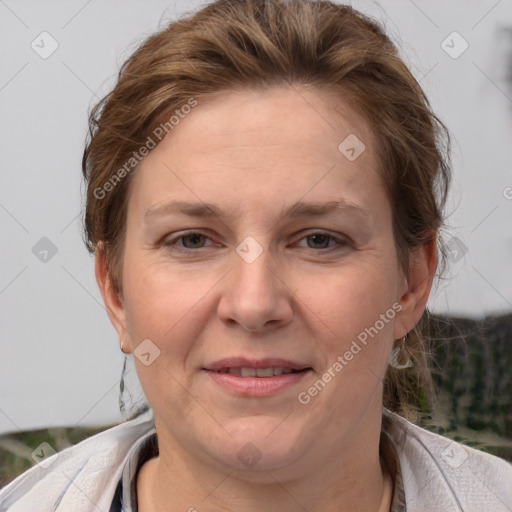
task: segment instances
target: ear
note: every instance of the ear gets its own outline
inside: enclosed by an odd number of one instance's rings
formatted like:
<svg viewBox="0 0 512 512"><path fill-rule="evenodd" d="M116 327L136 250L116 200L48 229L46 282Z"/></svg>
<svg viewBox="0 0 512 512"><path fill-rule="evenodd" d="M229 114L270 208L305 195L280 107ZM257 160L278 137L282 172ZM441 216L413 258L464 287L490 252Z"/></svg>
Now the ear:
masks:
<svg viewBox="0 0 512 512"><path fill-rule="evenodd" d="M126 319L126 314L122 298L115 290L109 275L103 246L100 242L97 247L95 255L95 274L97 283L99 288L110 320L117 332L123 350L126 354L131 352L131 345L127 330Z"/></svg>
<svg viewBox="0 0 512 512"><path fill-rule="evenodd" d="M409 268L405 277L405 282L400 300L402 308L396 316L396 320L394 330L394 335L395 339L399 339L405 336L417 323L424 312L431 289L437 266L437 235L429 242L421 246L410 253Z"/></svg>

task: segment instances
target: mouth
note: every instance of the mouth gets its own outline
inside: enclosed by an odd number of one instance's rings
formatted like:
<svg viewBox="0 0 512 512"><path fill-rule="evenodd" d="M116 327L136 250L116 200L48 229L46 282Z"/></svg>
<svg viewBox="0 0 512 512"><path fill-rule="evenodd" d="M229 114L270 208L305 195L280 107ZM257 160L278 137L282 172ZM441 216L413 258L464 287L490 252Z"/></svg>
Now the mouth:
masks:
<svg viewBox="0 0 512 512"><path fill-rule="evenodd" d="M300 382L312 369L312 367L296 362L280 359L248 360L244 358L231 358L215 362L203 369L212 379L218 385L232 394L250 397L273 395Z"/></svg>
<svg viewBox="0 0 512 512"><path fill-rule="evenodd" d="M298 373L311 369L309 368L305 368L301 370L297 370L287 367L268 367L264 368L244 367L226 367L218 370L211 370L217 373L227 374L245 378L251 377L264 378L283 375L284 374Z"/></svg>

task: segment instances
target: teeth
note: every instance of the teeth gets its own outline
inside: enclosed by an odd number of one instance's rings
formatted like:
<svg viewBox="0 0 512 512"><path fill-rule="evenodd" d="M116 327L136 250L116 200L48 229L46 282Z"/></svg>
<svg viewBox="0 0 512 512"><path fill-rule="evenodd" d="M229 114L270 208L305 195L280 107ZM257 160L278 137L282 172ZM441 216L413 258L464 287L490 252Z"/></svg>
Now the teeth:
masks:
<svg viewBox="0 0 512 512"><path fill-rule="evenodd" d="M253 368L248 368L242 367L240 370L240 375L243 377L255 377L256 375L257 370Z"/></svg>
<svg viewBox="0 0 512 512"><path fill-rule="evenodd" d="M274 367L260 368L256 369L247 367L241 367L236 368L224 368L217 371L221 373L226 373L232 375L244 377L259 377L263 378L267 377L278 376L284 374L289 374L294 371L290 368Z"/></svg>
<svg viewBox="0 0 512 512"><path fill-rule="evenodd" d="M268 368L256 369L256 373L257 377L270 377L274 375L273 370L274 369L270 367Z"/></svg>

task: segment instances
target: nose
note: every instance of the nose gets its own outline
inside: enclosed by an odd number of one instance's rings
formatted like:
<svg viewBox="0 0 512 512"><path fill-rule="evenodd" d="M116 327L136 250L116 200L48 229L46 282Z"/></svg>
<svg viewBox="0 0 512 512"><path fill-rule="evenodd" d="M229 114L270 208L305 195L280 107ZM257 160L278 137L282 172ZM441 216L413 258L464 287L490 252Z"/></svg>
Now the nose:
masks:
<svg viewBox="0 0 512 512"><path fill-rule="evenodd" d="M284 276L280 274L276 264L272 265L272 256L268 249L262 252L257 259L251 262L247 261L235 253L232 271L228 274L223 282L224 286L218 308L218 315L225 322L232 325L236 324L251 332L263 332L286 325L292 318L293 313L292 300L293 292L287 283Z"/></svg>

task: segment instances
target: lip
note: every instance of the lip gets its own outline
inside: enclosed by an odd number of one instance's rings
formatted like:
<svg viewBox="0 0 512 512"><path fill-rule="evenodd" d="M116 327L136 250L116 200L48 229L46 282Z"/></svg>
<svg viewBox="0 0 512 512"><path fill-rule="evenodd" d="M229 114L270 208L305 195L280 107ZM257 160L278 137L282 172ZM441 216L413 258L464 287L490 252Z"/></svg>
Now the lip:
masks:
<svg viewBox="0 0 512 512"><path fill-rule="evenodd" d="M301 370L311 367L307 364L302 364L298 362L277 358L267 358L255 360L242 357L233 357L231 358L226 358L219 360L207 365L204 369L213 371L217 371L223 368L245 367L258 369L270 367L278 367L289 368L293 370Z"/></svg>
<svg viewBox="0 0 512 512"><path fill-rule="evenodd" d="M227 358L215 362L202 369L217 385L238 396L253 397L262 397L274 395L297 384L309 374L312 369L308 365L283 359L273 358L254 360L238 357L236 358ZM297 372L269 377L244 377L223 373L217 371L224 368L239 368L237 367L258 368L276 367L289 368Z"/></svg>

